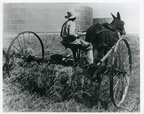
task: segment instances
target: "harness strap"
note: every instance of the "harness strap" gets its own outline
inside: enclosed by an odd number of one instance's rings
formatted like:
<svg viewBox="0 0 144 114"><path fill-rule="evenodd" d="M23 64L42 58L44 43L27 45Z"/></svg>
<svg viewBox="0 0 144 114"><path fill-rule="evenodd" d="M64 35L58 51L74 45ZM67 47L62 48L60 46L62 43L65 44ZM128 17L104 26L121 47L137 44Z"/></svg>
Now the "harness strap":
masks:
<svg viewBox="0 0 144 114"><path fill-rule="evenodd" d="M111 24L107 23L104 23L101 25L107 28L109 28L109 30L114 30L116 32L122 32L116 28L116 27Z"/></svg>

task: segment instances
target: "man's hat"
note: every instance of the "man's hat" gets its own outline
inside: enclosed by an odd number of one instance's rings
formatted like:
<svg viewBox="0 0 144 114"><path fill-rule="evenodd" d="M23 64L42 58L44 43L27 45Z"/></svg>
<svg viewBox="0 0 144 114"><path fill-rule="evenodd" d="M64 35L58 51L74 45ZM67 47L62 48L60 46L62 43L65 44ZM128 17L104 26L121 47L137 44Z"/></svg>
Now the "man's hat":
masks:
<svg viewBox="0 0 144 114"><path fill-rule="evenodd" d="M76 13L75 10L71 8L71 10L70 8L67 12L67 16L66 14L65 18L70 19L72 19L78 16L79 14L80 13Z"/></svg>

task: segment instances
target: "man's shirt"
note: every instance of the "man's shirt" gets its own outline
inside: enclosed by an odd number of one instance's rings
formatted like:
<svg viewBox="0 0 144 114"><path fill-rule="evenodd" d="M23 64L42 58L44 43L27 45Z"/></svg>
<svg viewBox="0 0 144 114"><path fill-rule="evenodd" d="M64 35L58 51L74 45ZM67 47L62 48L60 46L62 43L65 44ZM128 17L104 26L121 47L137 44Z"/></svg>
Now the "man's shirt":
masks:
<svg viewBox="0 0 144 114"><path fill-rule="evenodd" d="M65 22L62 27L61 32L61 37L66 37L71 36L78 37L78 35L76 31L76 29L75 22L70 20L69 20Z"/></svg>

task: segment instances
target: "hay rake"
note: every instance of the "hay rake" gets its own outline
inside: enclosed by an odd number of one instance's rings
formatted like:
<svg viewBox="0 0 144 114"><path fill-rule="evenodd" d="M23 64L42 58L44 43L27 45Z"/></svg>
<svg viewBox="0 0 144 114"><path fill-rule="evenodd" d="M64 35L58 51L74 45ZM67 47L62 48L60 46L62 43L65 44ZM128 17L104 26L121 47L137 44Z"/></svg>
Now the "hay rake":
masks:
<svg viewBox="0 0 144 114"><path fill-rule="evenodd" d="M73 73L71 77L71 81L70 85L75 84L76 89L75 87L74 91L80 89L78 90L89 91L87 92L94 91L93 95L97 95L97 93L101 93L99 95L99 99L103 100L112 101L115 107L120 106L123 102L126 96L128 89L129 86L132 69L132 63L131 52L130 47L126 39L122 38L120 38L112 48L110 48L106 55L97 62L95 63L97 67L93 68L87 67L87 65L85 61L85 59L82 53L83 52L79 46L75 48L77 48L77 55L74 61L73 66ZM6 62L7 72L10 77L13 73L14 69L18 68L19 67L23 68L27 67L34 61L39 62L37 63L42 64L44 62L48 63L46 64L51 64L54 62L51 60L46 60L44 57L44 48L43 43L39 36L35 33L30 31L26 31L26 32L19 33L13 40L10 45L7 51ZM62 55L59 59L60 60L67 60L68 57L65 58L64 59ZM82 68L83 72L78 74L77 70ZM107 65L103 67L103 63L107 60ZM77 82L73 84L73 80L77 80ZM94 85L98 83L98 86Z"/></svg>

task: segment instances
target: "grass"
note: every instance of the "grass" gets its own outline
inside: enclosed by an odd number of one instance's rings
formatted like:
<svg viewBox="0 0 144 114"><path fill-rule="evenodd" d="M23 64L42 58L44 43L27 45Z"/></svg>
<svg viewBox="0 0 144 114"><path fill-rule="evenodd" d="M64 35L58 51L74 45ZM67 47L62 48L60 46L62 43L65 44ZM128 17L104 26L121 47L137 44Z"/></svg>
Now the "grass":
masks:
<svg viewBox="0 0 144 114"><path fill-rule="evenodd" d="M131 79L130 85L126 99L123 104L124 108L116 108L110 103L107 110L104 109L103 105L99 102L94 106L91 108L83 104L78 102L77 103L75 99L65 100L63 102L63 99L59 92L60 92L60 90L64 89L60 82L61 79L64 80L63 77L67 78L67 76L71 76L72 71L72 67L65 67L61 65L51 65L47 66L47 63L40 65L34 62L33 63L34 67L29 66L29 68L25 68L25 69L19 67L15 67L16 69L13 73L12 77L7 77L7 73L3 72L3 111L8 112L42 112L126 112L130 111L135 112L139 112L140 110L140 64L139 60L140 56L139 51L139 35L133 34L129 34L124 37L129 41L132 52L133 70L134 68L133 73ZM71 52L68 49L67 52L60 42L62 40L61 39L58 35L54 34L55 35L49 35L45 34L40 36L44 44L45 54L46 54L45 58L50 58L51 55L56 54L60 54L65 55ZM53 80L54 81L55 79L59 79L58 83L50 82ZM51 87L53 91L50 91L49 91ZM50 95L51 92L53 92L54 93Z"/></svg>

